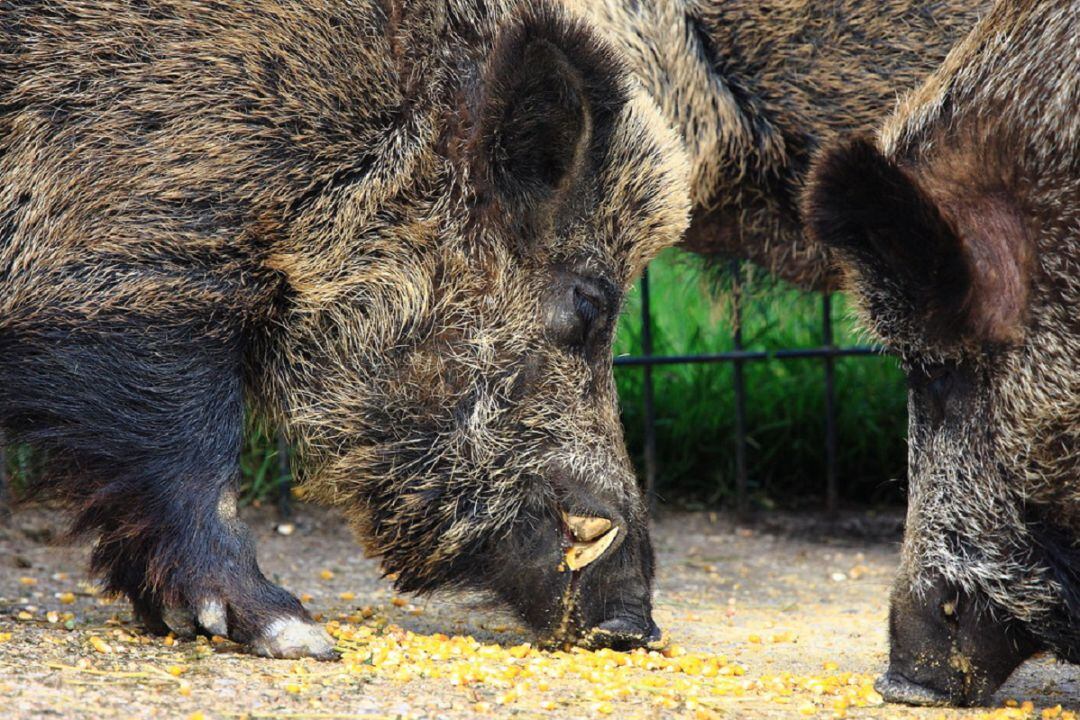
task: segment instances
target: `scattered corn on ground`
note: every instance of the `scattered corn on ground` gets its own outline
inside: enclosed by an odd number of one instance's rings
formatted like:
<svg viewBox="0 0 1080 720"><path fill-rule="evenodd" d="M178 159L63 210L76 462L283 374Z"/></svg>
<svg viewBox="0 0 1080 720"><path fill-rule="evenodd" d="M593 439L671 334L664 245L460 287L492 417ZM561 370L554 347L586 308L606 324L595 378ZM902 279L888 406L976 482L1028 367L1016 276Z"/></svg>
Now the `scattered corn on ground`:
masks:
<svg viewBox="0 0 1080 720"><path fill-rule="evenodd" d="M343 527L330 521L283 536L263 529L259 555L266 572L300 595L339 643L340 662L274 661L250 657L224 638L185 640L147 636L132 620L126 602L103 597L81 576L81 553L64 553L0 531L0 557L18 558L21 567L0 570L0 716L235 718L528 718L879 718L1075 720L1079 694L1066 678L1076 674L1046 661L1032 665L1000 696L1001 708L972 711L899 708L883 704L871 683L885 661L884 617L887 588L895 558L893 547L836 549L827 544L782 539L697 516L658 523L653 536L660 555L656 615L671 641L664 651L540 650L513 620L480 607L439 600L425 601L395 595L379 577L376 564L363 560Z"/></svg>
<svg viewBox="0 0 1080 720"><path fill-rule="evenodd" d="M800 714L813 715L824 710L837 717L845 717L848 708L883 704L869 676L842 671L809 677L787 673L749 677L745 667L720 654L688 653L675 644L665 650L621 652L605 649L590 652L576 647L554 652L539 650L527 643L508 647L481 643L470 636L419 635L390 624L383 628L332 622L327 626L343 653L343 670L350 674L383 676L404 683L420 678L444 679L464 691L481 687L491 693L493 701L478 701L473 708L478 712L490 712L496 704L517 710L552 711L564 706L586 707L600 715L613 714L617 701L645 700L644 705L667 710L685 710L707 719L723 708L725 699L752 697L783 705L797 705ZM296 675L318 685L326 678L297 665ZM587 689L566 692L561 680L583 680Z"/></svg>
<svg viewBox="0 0 1080 720"><path fill-rule="evenodd" d="M268 668L268 675L286 695L307 696L318 708L324 695L363 683L381 681L404 688L420 680L446 680L477 715L549 713L575 712L601 716L654 717L660 712L706 720L729 716L733 709L763 702L787 709L792 716L844 718L862 708L886 709L870 675L839 670L835 662L824 662L821 674L803 675L786 672L753 676L741 665L722 655L687 652L674 643L662 651L541 650L528 643L507 646L480 642L471 636L421 635L386 622L386 616L368 607L363 624L331 620L326 626L342 654L341 663L291 662L284 668ZM50 664L72 682L71 676L87 676L106 681L132 681L160 689L162 684L182 698L192 695L188 664L159 665L145 662L136 670L116 669L116 661L96 662L83 658L74 665ZM216 646L229 653L236 651L224 638L199 638L192 642L153 638L137 632L107 627L96 631L110 638L111 644L92 631L85 642L98 654L116 656L143 645L189 646L194 663L214 656ZM1033 702L1008 699L1000 709L948 715L986 720L1078 720L1077 713L1059 705L1037 708ZM212 718L212 711L197 711L189 717ZM11 639L11 633L2 633L0 643ZM295 713L280 717L306 717Z"/></svg>

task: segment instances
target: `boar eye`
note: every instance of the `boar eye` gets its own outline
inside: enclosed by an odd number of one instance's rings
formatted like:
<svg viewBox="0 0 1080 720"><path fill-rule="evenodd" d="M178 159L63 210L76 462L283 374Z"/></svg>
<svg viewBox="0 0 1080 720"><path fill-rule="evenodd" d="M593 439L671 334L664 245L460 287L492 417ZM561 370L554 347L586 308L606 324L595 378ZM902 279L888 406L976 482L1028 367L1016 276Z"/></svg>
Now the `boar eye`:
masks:
<svg viewBox="0 0 1080 720"><path fill-rule="evenodd" d="M929 418L933 426L937 427L945 420L949 406L950 400L957 386L957 368L955 363L949 362L926 366L922 366L910 373L909 377L912 388L918 392L924 399Z"/></svg>
<svg viewBox="0 0 1080 720"><path fill-rule="evenodd" d="M574 291L574 299L575 309L582 324L586 329L594 323L603 313L603 298L592 294L586 289L580 286L575 286Z"/></svg>
<svg viewBox="0 0 1080 720"><path fill-rule="evenodd" d="M554 294L547 313L547 324L550 337L561 345L577 350L585 348L595 333L608 325L610 302L608 290L603 281L564 271L556 279L552 289Z"/></svg>
<svg viewBox="0 0 1080 720"><path fill-rule="evenodd" d="M935 401L943 405L947 400L952 390L954 383L954 372L952 368L947 366L941 366L934 369L928 377L927 389Z"/></svg>

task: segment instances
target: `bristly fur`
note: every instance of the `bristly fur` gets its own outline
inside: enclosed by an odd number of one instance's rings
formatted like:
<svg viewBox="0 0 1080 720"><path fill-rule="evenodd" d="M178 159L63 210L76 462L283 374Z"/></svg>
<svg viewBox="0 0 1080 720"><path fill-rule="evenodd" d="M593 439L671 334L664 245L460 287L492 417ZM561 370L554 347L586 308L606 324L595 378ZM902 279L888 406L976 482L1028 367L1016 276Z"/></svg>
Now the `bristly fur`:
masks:
<svg viewBox="0 0 1080 720"><path fill-rule="evenodd" d="M809 2L802 0L668 0L649 2L630 0L561 0L601 28L626 55L637 77L683 140L691 161L692 220L683 243L686 248L713 260L746 259L806 289L836 288L839 278L824 248L804 234L798 200L813 152L838 135L875 129L894 107L899 94L915 88L939 64L989 6L989 0L869 0Z"/></svg>
<svg viewBox="0 0 1080 720"><path fill-rule="evenodd" d="M1080 348L1080 283L1076 272L1080 246L1080 5L1075 1L1003 0L961 41L924 85L904 98L883 129L876 148L847 144L828 152L813 175L806 210L819 239L836 247L844 258L867 321L881 338L903 354L913 376L949 361L949 387L935 381L912 384L909 470L910 496L901 578L916 589L928 587L939 577L986 603L999 616L1020 620L1041 643L1071 661L1080 656L1080 582L1074 566L1080 552L1080 373L1076 372ZM852 218L875 215L894 224L890 251L866 253L839 232ZM943 246L897 199L914 192L943 219L951 239ZM908 189L871 198L841 187L862 184L876 172L891 174ZM954 302L930 309L912 304L913 277L919 278L921 300L951 292ZM932 272L943 257L942 246L965 270L946 279ZM888 260L903 237L912 247L901 260ZM947 330L938 320L949 314L964 319Z"/></svg>
<svg viewBox="0 0 1080 720"><path fill-rule="evenodd" d="M235 482L245 400L285 428L300 450L299 474L312 496L345 507L367 546L407 590L467 585L499 592L541 629L568 610L500 575L513 566L561 599L559 510L600 512L625 522L624 542L579 581L584 604L637 603L647 613L652 559L639 494L623 446L609 361L611 330L623 294L651 256L683 232L688 210L684 154L651 101L630 81L619 57L586 28L545 3L226 0L222 2L64 0L0 4L0 420L8 441L36 444L50 460L46 487L74 506L77 530L99 537L93 563L113 590L126 592L153 619L157 609L225 597L233 637L249 642L274 615L303 613L294 599L262 578L229 499ZM552 296L553 278L566 274L605 289L602 320L579 349L552 338L549 326L577 296ZM552 538L534 576L507 553L530 533ZM622 567L633 568L636 598L620 598Z"/></svg>

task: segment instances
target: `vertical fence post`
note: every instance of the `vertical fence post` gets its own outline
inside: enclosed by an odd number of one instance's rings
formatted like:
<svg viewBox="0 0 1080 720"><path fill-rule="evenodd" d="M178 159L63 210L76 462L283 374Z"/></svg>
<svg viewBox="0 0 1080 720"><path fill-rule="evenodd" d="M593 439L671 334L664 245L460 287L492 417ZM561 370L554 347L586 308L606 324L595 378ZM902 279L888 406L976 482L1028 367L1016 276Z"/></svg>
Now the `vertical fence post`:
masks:
<svg viewBox="0 0 1080 720"><path fill-rule="evenodd" d="M643 366L644 429L645 493L650 514L655 514L656 506L656 444L654 398L652 367L647 361ZM643 271L641 282L642 344L643 357L650 358L653 352L648 268Z"/></svg>
<svg viewBox="0 0 1080 720"><path fill-rule="evenodd" d="M278 468L277 505L279 515L282 520L288 520L292 514L291 491L291 473L289 451L289 447L283 433L278 431L276 435L276 441Z"/></svg>
<svg viewBox="0 0 1080 720"><path fill-rule="evenodd" d="M831 294L825 291L822 296L822 314L823 318L822 335L823 345L826 352L824 356L825 390L825 444L826 466L826 511L830 514L834 514L838 508L837 465L836 413L835 402L835 380L834 373L835 355L831 311Z"/></svg>
<svg viewBox="0 0 1080 720"><path fill-rule="evenodd" d="M735 400L736 442L736 509L739 514L745 514L749 508L746 451L747 442L746 429L745 388L743 359L737 357L733 362L733 380ZM732 306L734 325L733 340L735 352L740 352L744 349L742 331L742 301L741 264L733 261L731 268L732 278Z"/></svg>

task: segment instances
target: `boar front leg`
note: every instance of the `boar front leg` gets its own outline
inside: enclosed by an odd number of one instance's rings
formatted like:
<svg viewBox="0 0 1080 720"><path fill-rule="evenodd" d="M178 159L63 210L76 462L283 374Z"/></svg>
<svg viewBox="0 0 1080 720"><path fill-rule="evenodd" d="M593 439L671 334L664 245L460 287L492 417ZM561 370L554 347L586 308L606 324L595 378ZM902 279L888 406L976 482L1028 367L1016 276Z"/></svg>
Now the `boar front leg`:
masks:
<svg viewBox="0 0 1080 720"><path fill-rule="evenodd" d="M206 407L187 418L200 421L177 431L191 440L181 456L171 458L173 479L148 483L146 497L121 524L139 530L105 534L95 553L95 565L104 568L113 584L128 594L137 613L150 630L168 630L185 634L200 632L223 636L248 646L257 654L272 657L334 657L332 641L293 595L267 580L258 567L253 539L237 515L236 488L239 475L238 457L242 439L243 410L238 381L223 383L229 398L217 393Z"/></svg>
<svg viewBox="0 0 1080 720"><path fill-rule="evenodd" d="M172 545L151 550L145 546L161 541L143 535L99 544L95 551L95 566L104 566L111 587L127 594L138 617L148 629L159 634L170 632L186 636L202 633L224 636L246 645L256 654L271 657L293 658L307 656L329 659L335 656L331 640L292 594L267 580L258 567L254 545L247 529L237 518L234 491L230 485L218 492L216 511L197 501L180 512L168 522L198 529L198 533ZM177 559L166 577L161 577L163 556Z"/></svg>
<svg viewBox="0 0 1080 720"><path fill-rule="evenodd" d="M249 646L255 653L271 657L333 656L332 641L294 596L267 580L259 569L251 536L236 514L236 495L244 418L241 341L219 327L195 323L186 317L105 320L85 315L70 322L43 318L32 327L0 333L0 416L14 441L36 444L49 464L43 490L66 498L76 511L74 532L97 536L91 565L110 591L126 593L149 630L213 633Z"/></svg>

